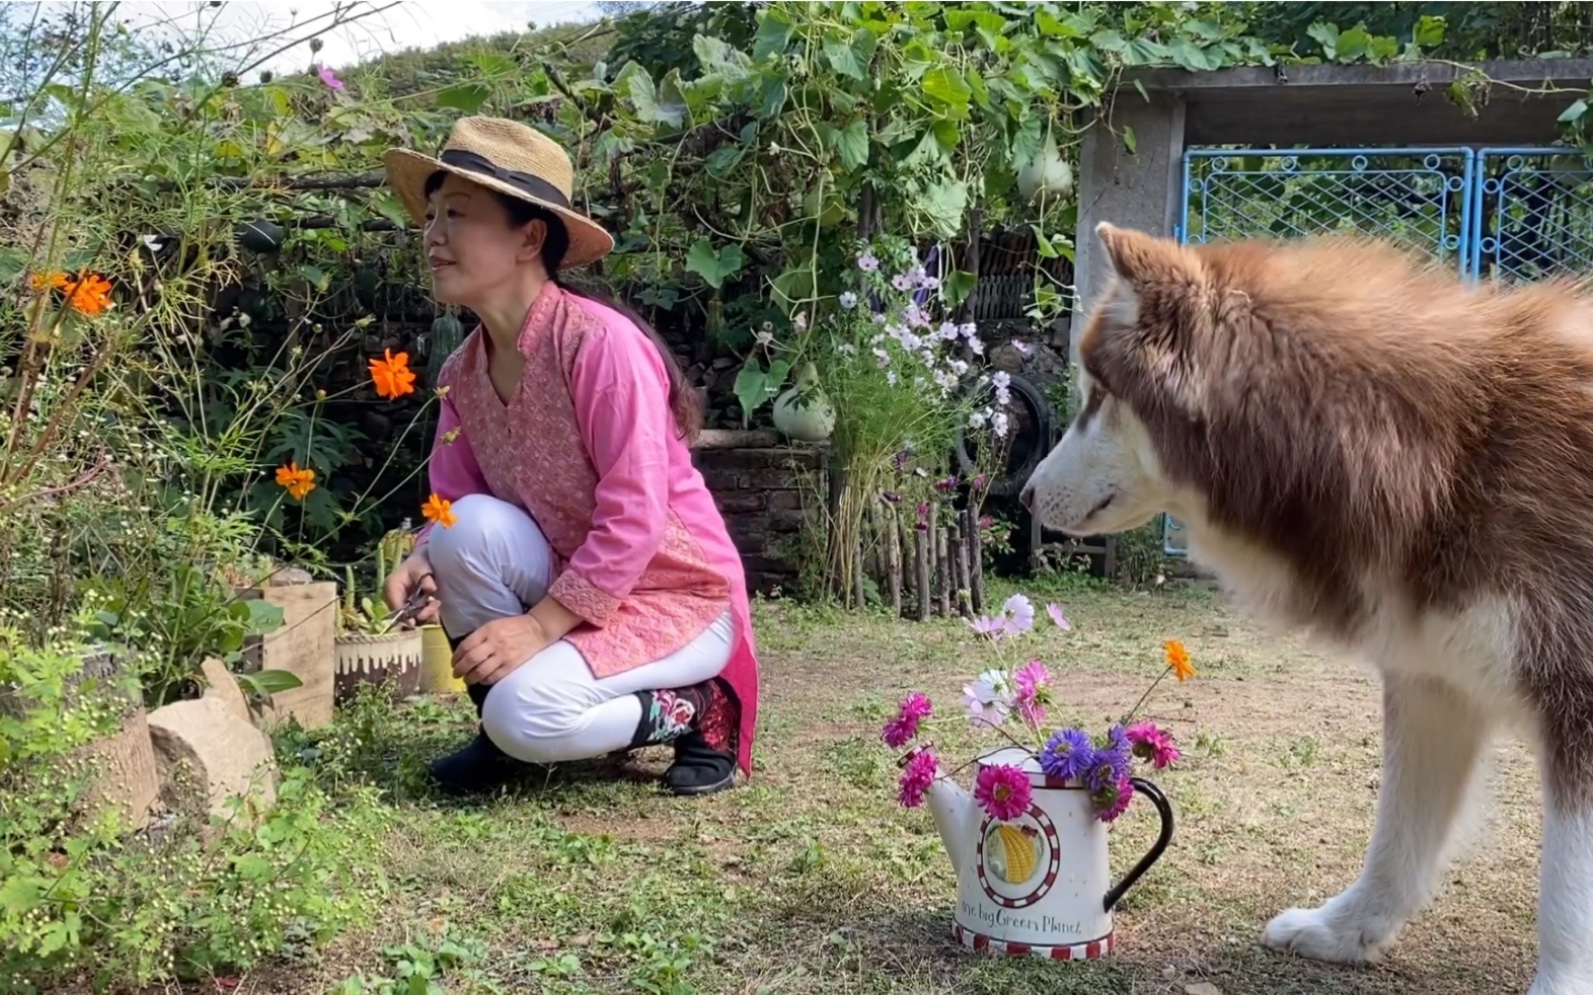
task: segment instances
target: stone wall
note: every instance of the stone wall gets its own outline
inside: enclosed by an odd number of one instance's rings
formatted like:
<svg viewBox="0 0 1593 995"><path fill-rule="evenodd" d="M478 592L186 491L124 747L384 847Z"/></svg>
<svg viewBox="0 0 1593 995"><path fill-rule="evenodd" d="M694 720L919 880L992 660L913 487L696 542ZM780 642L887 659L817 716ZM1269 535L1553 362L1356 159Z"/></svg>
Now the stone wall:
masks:
<svg viewBox="0 0 1593 995"><path fill-rule="evenodd" d="M694 461L715 499L742 559L750 592L769 594L778 588L789 594L796 590L801 566L800 558L808 524L822 521L828 484L826 448L789 444L773 432L705 430L693 451Z"/></svg>

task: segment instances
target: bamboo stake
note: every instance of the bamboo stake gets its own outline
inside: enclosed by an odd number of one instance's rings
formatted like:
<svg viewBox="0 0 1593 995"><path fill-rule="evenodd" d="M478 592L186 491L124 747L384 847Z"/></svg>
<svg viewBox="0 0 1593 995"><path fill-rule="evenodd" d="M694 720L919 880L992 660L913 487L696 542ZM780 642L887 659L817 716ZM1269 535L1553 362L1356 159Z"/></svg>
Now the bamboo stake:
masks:
<svg viewBox="0 0 1593 995"><path fill-rule="evenodd" d="M883 514L886 534L886 571L893 613L893 617L899 619L902 613L902 591L903 585L901 557L902 550L899 544L895 509L886 509Z"/></svg>
<svg viewBox="0 0 1593 995"><path fill-rule="evenodd" d="M939 586L938 593L938 612L943 617L949 617L951 613L951 586L953 582L950 568L948 538L945 527L936 527L934 531L935 538L937 577Z"/></svg>
<svg viewBox="0 0 1593 995"><path fill-rule="evenodd" d="M917 575L916 583L918 606L918 621L927 621L930 615L930 576L929 549L932 544L927 532L916 528L914 532L916 547Z"/></svg>
<svg viewBox="0 0 1593 995"><path fill-rule="evenodd" d="M971 585L966 543L961 529L954 523L949 530L949 538L954 550L952 559L955 570L957 587L957 607L959 614L966 618L972 617L971 602Z"/></svg>
<svg viewBox="0 0 1593 995"><path fill-rule="evenodd" d="M895 528L901 556L901 566L905 581L909 581L916 591L917 573L915 567L906 562L907 557L913 556L914 547L909 541L909 528L899 507L895 513Z"/></svg>
<svg viewBox="0 0 1593 995"><path fill-rule="evenodd" d="M860 521L859 540L854 549L853 582L855 601L855 607L859 610L866 608L866 598L864 552L864 543L866 539L867 522L866 517Z"/></svg>
<svg viewBox="0 0 1593 995"><path fill-rule="evenodd" d="M971 576L972 611L976 614L984 614L984 597L982 543L982 536L977 513L974 509L967 509L963 512L968 545L968 554Z"/></svg>

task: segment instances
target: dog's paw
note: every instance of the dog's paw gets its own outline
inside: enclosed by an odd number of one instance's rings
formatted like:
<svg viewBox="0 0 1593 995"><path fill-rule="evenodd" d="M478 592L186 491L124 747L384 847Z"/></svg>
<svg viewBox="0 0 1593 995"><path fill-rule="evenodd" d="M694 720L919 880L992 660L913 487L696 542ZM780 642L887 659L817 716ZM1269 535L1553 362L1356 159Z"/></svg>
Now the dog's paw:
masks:
<svg viewBox="0 0 1593 995"><path fill-rule="evenodd" d="M1316 909L1293 908L1280 913L1268 923L1261 937L1262 946L1292 953L1308 959L1343 964L1366 964L1378 962L1393 938L1388 930L1331 902Z"/></svg>

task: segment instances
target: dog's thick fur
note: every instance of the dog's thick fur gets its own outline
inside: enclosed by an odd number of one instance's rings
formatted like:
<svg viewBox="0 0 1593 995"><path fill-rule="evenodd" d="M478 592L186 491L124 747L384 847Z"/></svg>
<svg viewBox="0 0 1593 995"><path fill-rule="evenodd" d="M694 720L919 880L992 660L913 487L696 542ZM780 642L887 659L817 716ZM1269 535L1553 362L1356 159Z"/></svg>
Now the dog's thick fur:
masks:
<svg viewBox="0 0 1593 995"><path fill-rule="evenodd" d="M1114 274L1077 343L1082 408L1063 438L1032 475L1022 496L1045 526L1079 536L1123 531L1166 510L1185 526L1191 558L1211 568L1242 606L1264 619L1312 631L1377 664L1384 682L1384 773L1374 833L1359 880L1319 908L1285 910L1265 927L1264 944L1341 963L1375 960L1435 891L1493 733L1509 723L1537 743L1545 810L1539 906L1539 963L1530 995L1593 994L1593 476L1593 302L1562 281L1518 287L1473 283L1368 240L1244 242L1190 246L1103 224L1096 229Z"/></svg>

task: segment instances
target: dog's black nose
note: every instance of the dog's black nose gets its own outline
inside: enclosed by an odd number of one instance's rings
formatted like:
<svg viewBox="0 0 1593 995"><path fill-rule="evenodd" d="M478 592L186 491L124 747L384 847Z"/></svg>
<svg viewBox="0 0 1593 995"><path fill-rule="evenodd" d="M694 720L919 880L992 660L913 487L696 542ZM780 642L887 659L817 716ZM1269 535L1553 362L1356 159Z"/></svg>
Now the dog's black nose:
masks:
<svg viewBox="0 0 1593 995"><path fill-rule="evenodd" d="M1033 488L1032 484L1025 484L1019 496L1020 503L1027 509L1032 512L1033 510Z"/></svg>

